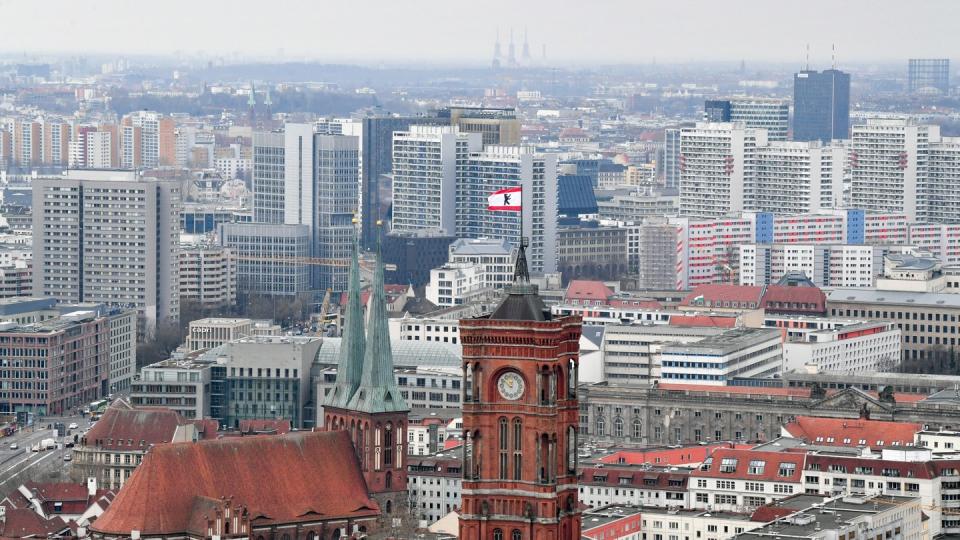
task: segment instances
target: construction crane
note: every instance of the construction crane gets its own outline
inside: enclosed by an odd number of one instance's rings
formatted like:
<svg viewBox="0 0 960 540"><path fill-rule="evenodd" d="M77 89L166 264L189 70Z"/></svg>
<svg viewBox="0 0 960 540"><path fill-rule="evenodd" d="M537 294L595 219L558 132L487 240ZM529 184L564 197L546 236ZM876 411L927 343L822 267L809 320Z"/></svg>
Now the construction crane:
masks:
<svg viewBox="0 0 960 540"><path fill-rule="evenodd" d="M317 329L314 333L315 336L323 336L326 324L327 314L330 308L330 303L332 291L332 288L327 288L322 301L320 311L317 317Z"/></svg>

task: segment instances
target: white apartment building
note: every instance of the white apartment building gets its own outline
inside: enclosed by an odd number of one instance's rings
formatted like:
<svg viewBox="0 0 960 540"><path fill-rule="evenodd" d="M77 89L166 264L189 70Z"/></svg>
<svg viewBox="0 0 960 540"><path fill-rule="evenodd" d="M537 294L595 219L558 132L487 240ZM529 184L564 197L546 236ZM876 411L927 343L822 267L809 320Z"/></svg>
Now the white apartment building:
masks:
<svg viewBox="0 0 960 540"><path fill-rule="evenodd" d="M408 490L411 512L418 518L421 528L433 523L461 507L462 449L455 449L426 457L408 456Z"/></svg>
<svg viewBox="0 0 960 540"><path fill-rule="evenodd" d="M683 128L681 132L680 171L680 216L718 218L734 212L749 210L755 194L753 182L757 156L757 147L767 145L767 131L760 129L746 128L743 123L697 123L695 127Z"/></svg>
<svg viewBox="0 0 960 540"><path fill-rule="evenodd" d="M438 342L459 344L459 319L431 318L419 318L406 315L402 317L388 319L391 339L411 341Z"/></svg>
<svg viewBox="0 0 960 540"><path fill-rule="evenodd" d="M237 298L237 266L231 250L223 246L195 244L181 246L179 257L179 287L181 303L191 302L203 307L219 307L235 305Z"/></svg>
<svg viewBox="0 0 960 540"><path fill-rule="evenodd" d="M34 181L33 193L34 255L34 294L56 298L63 302L97 302L138 309L145 321L145 330L150 331L161 321L179 318L179 282L178 278L180 190L177 183L139 176L135 171L107 170L69 170L59 177L41 177Z"/></svg>
<svg viewBox="0 0 960 540"><path fill-rule="evenodd" d="M107 169L111 168L113 161L113 134L108 131L88 131L84 133L85 155L85 167L95 169Z"/></svg>
<svg viewBox="0 0 960 540"><path fill-rule="evenodd" d="M481 152L471 154L458 172L456 236L460 238L502 238L516 243L523 236L530 240L526 255L532 273L555 273L557 269L557 155L538 153L531 147L489 145ZM488 196L497 190L519 186L522 190L522 212L488 211Z"/></svg>
<svg viewBox="0 0 960 540"><path fill-rule="evenodd" d="M869 118L866 122L852 126L850 159L852 180L851 203L853 207L879 213L903 213L910 222L924 217L926 200L925 185L927 181L931 144L939 142L940 138L939 126L919 124L916 120L904 118Z"/></svg>
<svg viewBox="0 0 960 540"><path fill-rule="evenodd" d="M757 220L750 216L744 216L710 220L701 220L682 217L668 220L677 229L676 249L676 290L692 289L700 285L722 282L732 283L735 277L738 254L738 246L754 242L756 237Z"/></svg>
<svg viewBox="0 0 960 540"><path fill-rule="evenodd" d="M831 371L854 374L892 371L901 358L901 332L894 323L879 321L797 316L768 316L764 318L763 327L780 329L787 334L783 346L783 371Z"/></svg>
<svg viewBox="0 0 960 540"><path fill-rule="evenodd" d="M757 163L755 171L755 195L750 210L788 214L812 213L841 206L843 198L843 178L847 155L847 149L840 143L824 145L819 141L809 142L773 142L757 149Z"/></svg>
<svg viewBox="0 0 960 540"><path fill-rule="evenodd" d="M726 385L727 381L735 377L770 377L781 372L783 351L780 332L772 329L735 328L714 336L710 336L698 341L685 344L665 345L661 352L661 378L662 382L714 385Z"/></svg>
<svg viewBox="0 0 960 540"><path fill-rule="evenodd" d="M441 231L445 234L454 234L456 227L457 166L463 164L469 155L482 149L482 136L478 133L460 133L458 127L414 125L407 131L395 132L393 138L393 197L392 230L396 232L409 233L426 230Z"/></svg>
<svg viewBox="0 0 960 540"><path fill-rule="evenodd" d="M478 239L457 239L449 247L448 262L453 264L468 263L479 265L482 270L483 287L501 289L512 282L516 259L518 250L515 243L503 238L497 239L480 238Z"/></svg>
<svg viewBox="0 0 960 540"><path fill-rule="evenodd" d="M188 352L214 348L229 342L253 336L279 336L280 332L278 327L268 320L258 320L242 318L230 318L214 317L191 321L188 326L188 334L185 341L185 347Z"/></svg>
<svg viewBox="0 0 960 540"><path fill-rule="evenodd" d="M929 157L928 176L924 201L924 210L921 217L926 220L932 222L956 224L960 222L960 189L956 189L960 182L960 137L942 137L939 143L931 144L929 148Z"/></svg>
<svg viewBox="0 0 960 540"><path fill-rule="evenodd" d="M679 327L664 325L608 325L604 331L601 352L604 380L612 384L644 384L661 378L661 359L660 352L665 345L691 343L699 341L707 337L721 334L723 329L711 327Z"/></svg>
<svg viewBox="0 0 960 540"><path fill-rule="evenodd" d="M430 281L425 288L425 298L438 307L446 307L464 304L478 297L488 293L489 289L485 285L486 280L483 265L476 263L465 262L461 263L448 263L438 268L431 270Z"/></svg>
<svg viewBox="0 0 960 540"><path fill-rule="evenodd" d="M853 245L805 244L742 244L739 248L739 272L741 285L759 286L776 283L788 273L801 272L819 287L873 287L879 270L882 248L878 246Z"/></svg>

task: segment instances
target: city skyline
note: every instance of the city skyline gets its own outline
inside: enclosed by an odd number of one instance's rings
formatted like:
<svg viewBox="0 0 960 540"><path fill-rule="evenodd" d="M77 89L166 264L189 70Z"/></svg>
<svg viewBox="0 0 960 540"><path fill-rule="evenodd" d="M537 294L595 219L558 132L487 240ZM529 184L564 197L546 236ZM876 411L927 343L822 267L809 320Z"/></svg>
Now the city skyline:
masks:
<svg viewBox="0 0 960 540"><path fill-rule="evenodd" d="M804 10L789 14L789 24L774 24L787 17L778 6L755 0L738 1L740 9L716 10L708 2L669 3L660 1L648 4L614 1L595 6L581 18L561 15L584 10L582 5L568 0L515 4L501 0L490 2L465 23L459 6L432 0L411 5L376 1L364 2L368 9L337 5L319 6L297 0L280 2L276 9L264 10L255 1L190 3L174 0L145 13L138 5L112 0L103 1L23 3L0 0L0 20L37 20L37 25L12 25L6 29L7 54L113 54L229 57L270 61L308 61L389 64L399 63L481 65L491 63L497 32L506 57L512 30L517 59L521 60L525 34L529 39L530 63L541 63L545 45L547 62L558 63L636 64L711 61L805 62L809 43L811 66L829 67L834 44L839 62L898 61L909 57L956 57L959 47L942 39L952 30L951 23L960 13L960 4L943 0L925 2L926 9L893 11L894 3L857 1L838 4L823 0L808 1ZM890 36L899 33L910 36L910 48ZM358 20L360 13L380 15ZM674 24L659 24L655 21L679 21Z"/></svg>

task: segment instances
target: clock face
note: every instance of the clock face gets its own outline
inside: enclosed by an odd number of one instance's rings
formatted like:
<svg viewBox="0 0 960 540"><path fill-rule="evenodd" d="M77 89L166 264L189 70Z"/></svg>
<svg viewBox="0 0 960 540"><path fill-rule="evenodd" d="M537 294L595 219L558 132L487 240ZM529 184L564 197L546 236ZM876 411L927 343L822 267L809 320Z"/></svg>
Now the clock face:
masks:
<svg viewBox="0 0 960 540"><path fill-rule="evenodd" d="M497 387L500 394L503 398L511 401L519 399L523 395L524 389L524 382L521 376L515 372L506 372L498 379Z"/></svg>

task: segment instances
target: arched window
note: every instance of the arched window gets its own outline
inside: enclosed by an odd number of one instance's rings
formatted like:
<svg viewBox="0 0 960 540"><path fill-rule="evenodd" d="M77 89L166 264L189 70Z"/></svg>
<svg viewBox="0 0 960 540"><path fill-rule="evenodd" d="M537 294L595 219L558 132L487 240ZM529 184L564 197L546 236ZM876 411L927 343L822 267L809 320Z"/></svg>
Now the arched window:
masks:
<svg viewBox="0 0 960 540"><path fill-rule="evenodd" d="M493 536L494 540L504 540L503 537L503 531L498 528L493 530Z"/></svg>
<svg viewBox="0 0 960 540"><path fill-rule="evenodd" d="M567 434L567 468L569 473L576 473L577 449L576 430L573 426L569 426Z"/></svg>
<svg viewBox="0 0 960 540"><path fill-rule="evenodd" d="M520 419L516 417L513 424L514 429L513 436L514 465L513 469L513 480L521 480L522 472L522 423Z"/></svg>
<svg viewBox="0 0 960 540"><path fill-rule="evenodd" d="M513 529L511 536L511 540L522 540L522 534L520 530L518 529Z"/></svg>
<svg viewBox="0 0 960 540"><path fill-rule="evenodd" d="M620 417L616 418L614 424L615 430L615 436L619 438L623 438L623 421Z"/></svg>
<svg viewBox="0 0 960 540"><path fill-rule="evenodd" d="M632 437L635 439L642 439L642 424L640 418L635 418L633 421Z"/></svg>
<svg viewBox="0 0 960 540"><path fill-rule="evenodd" d="M500 418L499 423L499 478L504 480L508 479L508 449L509 439L508 422L506 418Z"/></svg>
<svg viewBox="0 0 960 540"><path fill-rule="evenodd" d="M464 401L469 402L473 400L473 369L472 365L468 363L465 370L464 379L465 377L464 386Z"/></svg>
<svg viewBox="0 0 960 540"><path fill-rule="evenodd" d="M392 472L388 471L385 476L385 488L389 490L392 486ZM287 540L289 539L285 539L283 540Z"/></svg>
<svg viewBox="0 0 960 540"><path fill-rule="evenodd" d="M339 528L335 528L331 535L331 540L338 540L341 536L341 529ZM263 540L262 537L259 537L258 540Z"/></svg>
<svg viewBox="0 0 960 540"><path fill-rule="evenodd" d="M568 363L568 398L572 398L576 396L577 378L577 368L576 361L571 358Z"/></svg>
<svg viewBox="0 0 960 540"><path fill-rule="evenodd" d="M384 445L383 443L384 450L383 457L385 466L390 466L393 462L393 452L392 448L393 444L393 433L391 424L386 424L384 432Z"/></svg>
<svg viewBox="0 0 960 540"><path fill-rule="evenodd" d="M463 469L465 479L470 479L472 476L474 459L474 444L472 434L469 430L466 434L464 449L464 465Z"/></svg>
<svg viewBox="0 0 960 540"><path fill-rule="evenodd" d="M316 540L317 538L317 534L313 531L309 531L307 534L306 539L309 540Z"/></svg>
<svg viewBox="0 0 960 540"><path fill-rule="evenodd" d="M603 416L598 416L596 419L596 435L601 436L605 434L605 422Z"/></svg>
<svg viewBox="0 0 960 540"><path fill-rule="evenodd" d="M386 514L391 514L392 512L392 501L389 500L386 502L385 509Z"/></svg>
<svg viewBox="0 0 960 540"><path fill-rule="evenodd" d="M282 540L291 540L291 538L289 534L283 534L282 536Z"/></svg>

